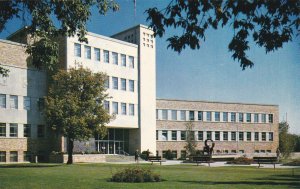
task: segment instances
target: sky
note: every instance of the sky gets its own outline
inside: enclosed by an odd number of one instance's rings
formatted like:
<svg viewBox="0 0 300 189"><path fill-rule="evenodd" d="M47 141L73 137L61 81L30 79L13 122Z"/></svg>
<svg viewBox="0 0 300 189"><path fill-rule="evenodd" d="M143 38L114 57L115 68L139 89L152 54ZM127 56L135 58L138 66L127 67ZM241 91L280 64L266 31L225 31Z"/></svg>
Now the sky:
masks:
<svg viewBox="0 0 300 189"><path fill-rule="evenodd" d="M290 132L300 134L300 36L277 51L266 54L264 49L256 46L252 42L251 49L247 53L250 58L254 63L254 67L250 69L242 70L238 62L233 60L227 47L233 35L233 31L228 28L216 30L209 30L206 34L206 40L201 42L201 47L198 51L187 48L179 54L167 48L168 43L166 41L167 37L177 32L173 29L168 29L165 36L162 38L156 37L156 70L157 98L165 98L191 100L254 103L279 105L279 121L287 120L290 125ZM170 0L136 0L136 10L135 12L133 0L117 0L121 9L117 12L110 12L105 16L100 16L94 8L92 16L87 26L88 31L103 35L110 36L123 30L139 24L149 25L146 20L147 16L145 10L151 7L156 7L161 8L166 6ZM6 29L0 34L0 38L3 39L24 25L22 21L13 18L6 26Z"/></svg>

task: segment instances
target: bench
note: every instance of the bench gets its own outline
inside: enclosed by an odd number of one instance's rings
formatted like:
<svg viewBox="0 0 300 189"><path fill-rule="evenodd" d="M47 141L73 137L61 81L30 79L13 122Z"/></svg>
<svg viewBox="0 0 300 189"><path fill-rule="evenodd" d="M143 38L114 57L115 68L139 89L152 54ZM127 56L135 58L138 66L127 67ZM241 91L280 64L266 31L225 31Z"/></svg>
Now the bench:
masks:
<svg viewBox="0 0 300 189"><path fill-rule="evenodd" d="M212 159L211 161L211 156L209 155L203 155L199 156L194 156L192 157L192 161L197 163L197 167L200 163L208 163L208 164L210 168L210 163L213 163Z"/></svg>
<svg viewBox="0 0 300 189"><path fill-rule="evenodd" d="M274 166L274 170L275 168L275 164L278 164L278 161L277 157L253 157L253 161L259 164L258 168L262 167L261 166L261 164L273 164Z"/></svg>
<svg viewBox="0 0 300 189"><path fill-rule="evenodd" d="M153 162L159 162L160 164L161 165L163 161L161 156L149 156L148 159L148 161L151 161L153 165Z"/></svg>

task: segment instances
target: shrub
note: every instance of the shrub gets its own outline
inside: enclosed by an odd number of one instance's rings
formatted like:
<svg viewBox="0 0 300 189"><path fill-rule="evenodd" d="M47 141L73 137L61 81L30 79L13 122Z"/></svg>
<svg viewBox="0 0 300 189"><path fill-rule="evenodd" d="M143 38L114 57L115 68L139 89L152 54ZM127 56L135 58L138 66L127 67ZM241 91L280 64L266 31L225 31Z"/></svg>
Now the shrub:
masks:
<svg viewBox="0 0 300 189"><path fill-rule="evenodd" d="M226 163L231 164L247 165L251 165L249 164L253 163L253 159L248 158L244 157L239 157L235 159Z"/></svg>
<svg viewBox="0 0 300 189"><path fill-rule="evenodd" d="M112 176L111 181L116 182L138 182L160 182L161 180L160 175L156 174L154 174L151 170L147 169L137 168L139 167L135 167L133 168L127 168L119 172L118 172Z"/></svg>
<svg viewBox="0 0 300 189"><path fill-rule="evenodd" d="M283 164L283 165L288 166L300 166L300 159L297 159L293 160L289 162Z"/></svg>

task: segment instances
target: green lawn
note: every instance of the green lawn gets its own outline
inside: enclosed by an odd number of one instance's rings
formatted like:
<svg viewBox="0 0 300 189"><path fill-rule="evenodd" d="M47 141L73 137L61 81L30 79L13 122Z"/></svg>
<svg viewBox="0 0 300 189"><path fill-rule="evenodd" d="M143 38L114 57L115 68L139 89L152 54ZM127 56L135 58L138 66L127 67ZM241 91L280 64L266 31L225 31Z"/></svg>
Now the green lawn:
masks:
<svg viewBox="0 0 300 189"><path fill-rule="evenodd" d="M268 169L252 167L209 167L190 165L176 165L170 166L148 165L127 165L105 164L77 164L73 165L49 164L23 164L19 165L0 165L0 188L16 188L20 189L25 188L44 188L42 189L53 188L57 189L64 188L126 188L149 188L153 189L164 188L178 189L195 188L203 188L207 189L212 188L250 188L260 188L264 189L269 188L275 189L294 188L300 188L300 169L294 169L294 177L291 169ZM136 166L149 167L156 173L160 174L164 181L157 183L115 183L108 181L113 173L119 170L131 166Z"/></svg>

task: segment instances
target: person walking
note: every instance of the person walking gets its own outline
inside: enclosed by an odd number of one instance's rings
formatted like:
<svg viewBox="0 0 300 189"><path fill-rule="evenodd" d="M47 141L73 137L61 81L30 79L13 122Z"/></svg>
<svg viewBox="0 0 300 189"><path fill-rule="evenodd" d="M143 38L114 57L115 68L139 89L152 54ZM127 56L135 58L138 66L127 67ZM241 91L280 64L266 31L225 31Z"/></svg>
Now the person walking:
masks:
<svg viewBox="0 0 300 189"><path fill-rule="evenodd" d="M135 162L138 163L139 162L138 157L139 159L139 153L138 149L136 149L135 154Z"/></svg>

